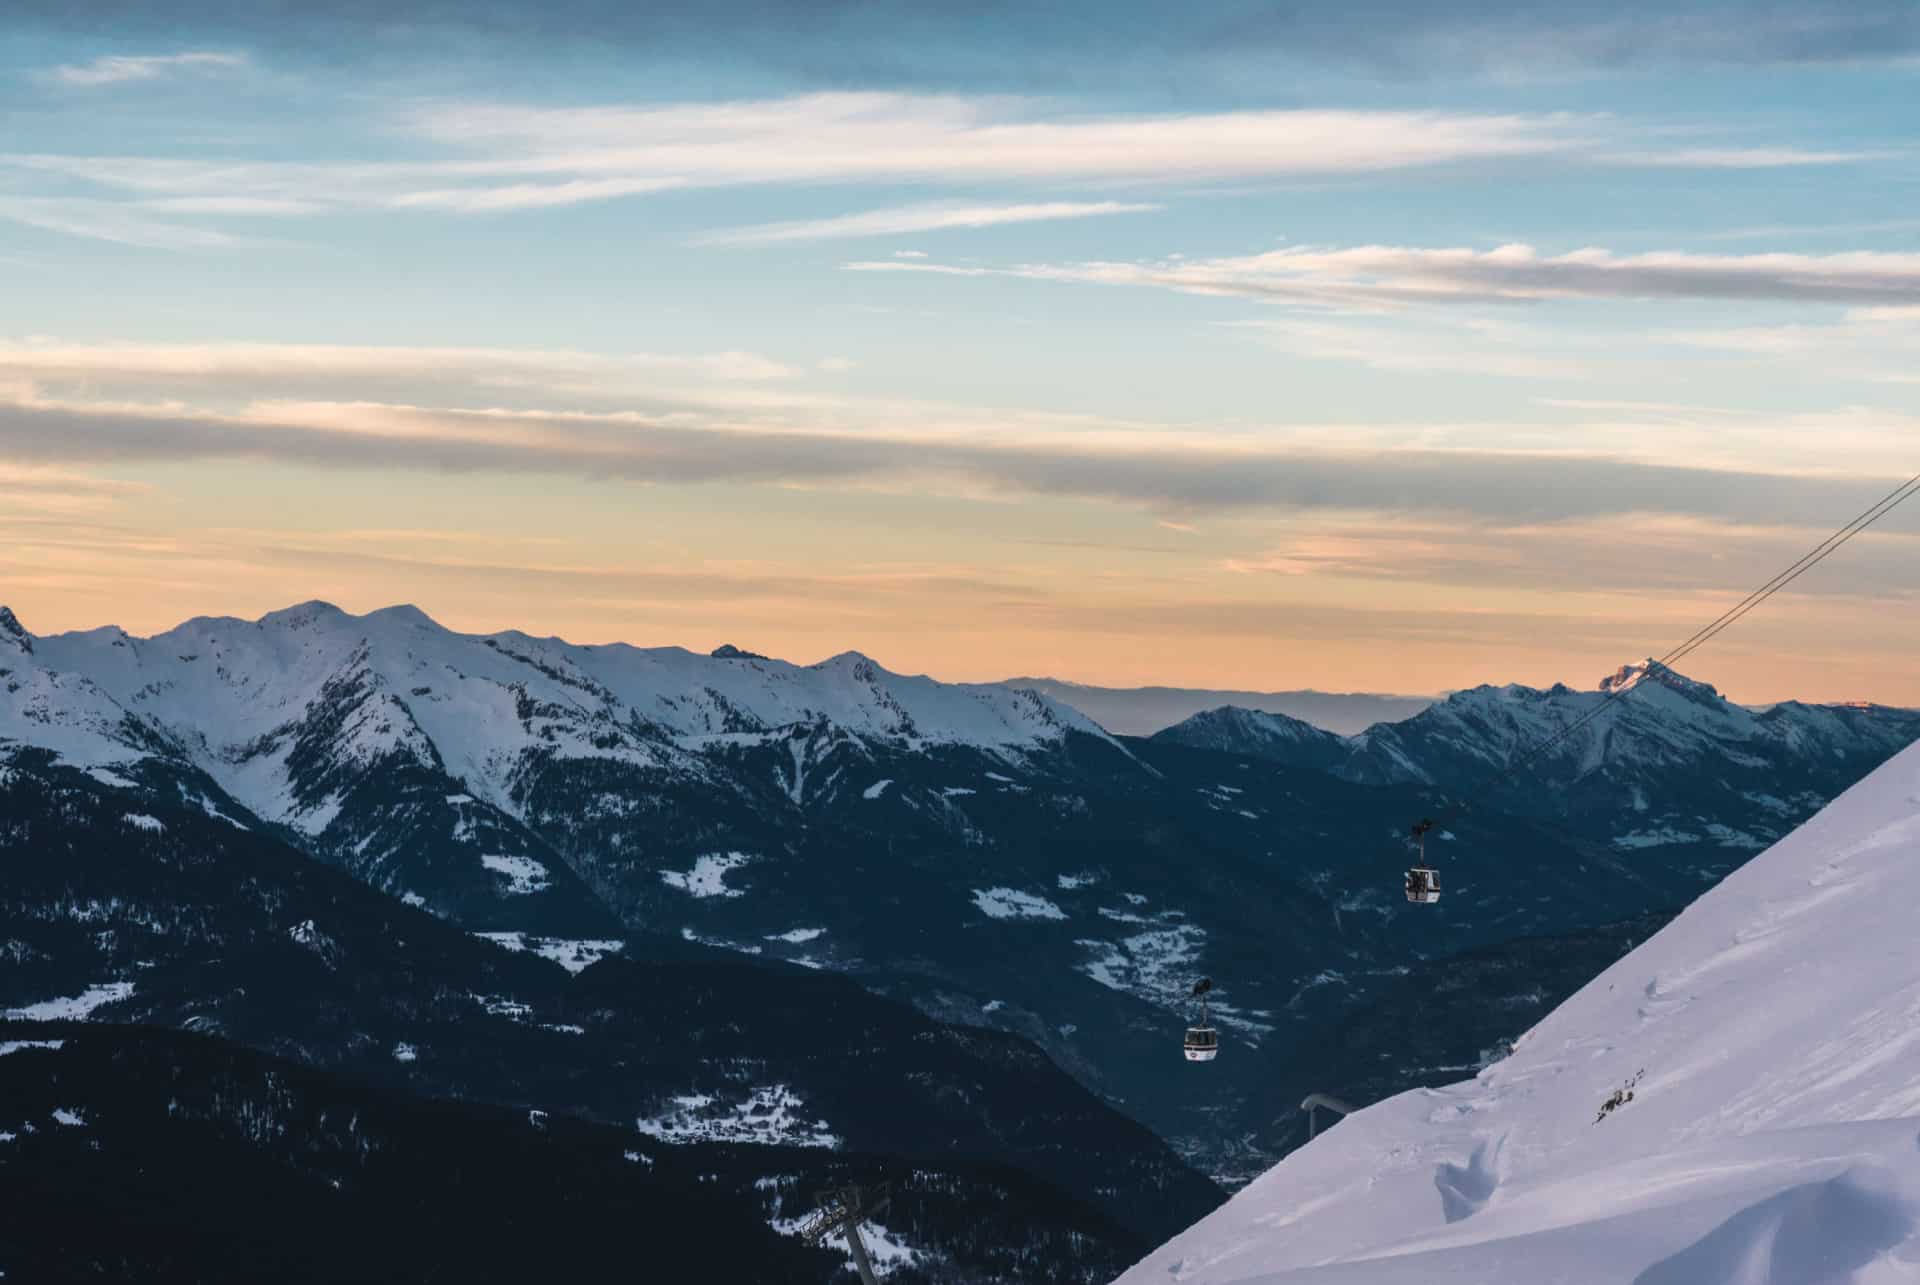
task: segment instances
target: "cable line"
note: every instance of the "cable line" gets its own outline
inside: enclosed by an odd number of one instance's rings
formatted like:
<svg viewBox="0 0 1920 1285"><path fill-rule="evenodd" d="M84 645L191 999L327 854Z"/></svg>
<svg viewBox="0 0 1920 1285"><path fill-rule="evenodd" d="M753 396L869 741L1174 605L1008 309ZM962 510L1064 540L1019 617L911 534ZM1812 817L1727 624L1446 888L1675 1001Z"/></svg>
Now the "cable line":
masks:
<svg viewBox="0 0 1920 1285"><path fill-rule="evenodd" d="M1744 617L1908 499L1920 491L1920 474L1915 475L1882 497L1728 610L1660 657L1649 661L1645 677L1656 678L1658 670L1668 669ZM1571 723L1510 759L1508 764L1472 787L1463 799L1444 814L1456 816L1481 802L1490 790L1612 708L1613 702L1638 688L1637 684L1631 687L1610 687L1600 702ZM1425 832L1436 823L1429 819L1412 828L1415 839L1423 841Z"/></svg>

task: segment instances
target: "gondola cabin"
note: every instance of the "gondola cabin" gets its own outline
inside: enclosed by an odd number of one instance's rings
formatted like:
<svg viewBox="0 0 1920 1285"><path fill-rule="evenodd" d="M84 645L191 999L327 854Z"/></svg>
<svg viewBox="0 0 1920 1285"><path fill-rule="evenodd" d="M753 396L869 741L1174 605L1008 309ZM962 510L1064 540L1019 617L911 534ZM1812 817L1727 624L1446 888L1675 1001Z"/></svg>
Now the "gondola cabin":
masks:
<svg viewBox="0 0 1920 1285"><path fill-rule="evenodd" d="M1429 865L1425 858L1425 841L1435 824L1432 819L1425 819L1410 827L1408 839L1416 854L1415 864L1406 872L1404 886L1407 901L1417 904L1434 904L1439 900L1441 889L1437 870Z"/></svg>
<svg viewBox="0 0 1920 1285"><path fill-rule="evenodd" d="M1190 991L1190 1001L1198 1006L1197 1018L1186 1029L1183 1046L1185 1059L1190 1062L1211 1062L1217 1055L1219 1043L1217 1030L1211 1022L1208 996L1212 989L1211 979L1201 978Z"/></svg>
<svg viewBox="0 0 1920 1285"><path fill-rule="evenodd" d="M1405 892L1408 901L1417 904L1434 904L1440 899L1441 891L1438 871L1428 866L1416 866L1406 871Z"/></svg>

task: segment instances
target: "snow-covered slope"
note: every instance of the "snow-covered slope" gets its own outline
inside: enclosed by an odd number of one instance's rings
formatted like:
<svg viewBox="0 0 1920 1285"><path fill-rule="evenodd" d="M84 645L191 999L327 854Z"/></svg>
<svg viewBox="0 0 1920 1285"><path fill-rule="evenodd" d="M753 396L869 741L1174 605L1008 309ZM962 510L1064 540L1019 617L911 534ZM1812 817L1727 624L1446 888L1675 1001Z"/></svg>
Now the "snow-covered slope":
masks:
<svg viewBox="0 0 1920 1285"><path fill-rule="evenodd" d="M586 880L631 879L632 864L698 856L663 849L663 818L680 821L682 846L729 817L820 808L849 786L852 771L882 755L958 754L1001 767L1024 764L1077 734L1115 744L1085 716L1034 693L893 674L854 652L804 667L728 649L707 657L676 648L580 646L512 631L484 637L454 633L405 605L358 616L312 601L259 619L199 618L147 639L111 627L34 639L8 615L0 645L22 657L0 710L0 736L53 749L78 765L115 762L148 735L259 819L284 828L305 848L392 893L481 929L575 938L607 938L617 918ZM618 868L613 875L578 863L603 859Z"/></svg>
<svg viewBox="0 0 1920 1285"><path fill-rule="evenodd" d="M1920 934L1913 925L1920 882L1920 746L1905 750L1788 837L1750 862L1526 1033L1510 1056L1464 1084L1398 1095L1346 1118L1121 1278L1125 1284L1363 1282L1388 1285L1457 1281L1571 1285L1882 1285L1920 1281Z"/></svg>
<svg viewBox="0 0 1920 1285"><path fill-rule="evenodd" d="M92 770L110 783L114 777L111 767L139 762L161 747L160 738L134 720L112 696L82 675L57 672L38 654L35 642L10 610L0 605L0 752L26 747L49 751L68 765Z"/></svg>

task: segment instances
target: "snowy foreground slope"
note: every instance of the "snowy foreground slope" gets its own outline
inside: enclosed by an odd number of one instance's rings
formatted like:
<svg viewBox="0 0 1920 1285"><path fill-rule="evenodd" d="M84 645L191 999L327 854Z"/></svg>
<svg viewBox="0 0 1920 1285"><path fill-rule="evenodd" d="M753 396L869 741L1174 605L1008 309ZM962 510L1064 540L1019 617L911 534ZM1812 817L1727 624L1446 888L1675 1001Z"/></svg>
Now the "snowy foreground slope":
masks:
<svg viewBox="0 0 1920 1285"><path fill-rule="evenodd" d="M1739 870L1527 1033L1510 1056L1467 1083L1398 1095L1343 1120L1119 1279L1126 1285L1174 1282L1369 1283L1514 1282L1518 1285L1880 1285L1920 1281L1920 745L1902 752L1791 835ZM1631 1082L1633 1098L1597 1120L1604 1102Z"/></svg>

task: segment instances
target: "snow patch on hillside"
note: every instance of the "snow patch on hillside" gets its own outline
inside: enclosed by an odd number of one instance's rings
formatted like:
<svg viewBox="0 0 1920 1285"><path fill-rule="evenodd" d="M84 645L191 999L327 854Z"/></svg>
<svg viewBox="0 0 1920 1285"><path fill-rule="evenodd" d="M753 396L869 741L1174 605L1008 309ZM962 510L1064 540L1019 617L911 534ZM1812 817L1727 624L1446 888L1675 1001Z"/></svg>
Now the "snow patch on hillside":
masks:
<svg viewBox="0 0 1920 1285"><path fill-rule="evenodd" d="M56 1051L63 1047L65 1041L58 1039L49 1040L25 1040L0 1042L0 1058L27 1049L44 1049Z"/></svg>
<svg viewBox="0 0 1920 1285"><path fill-rule="evenodd" d="M101 1006L126 999L134 993L134 984L130 982L112 982L92 985L82 995L66 998L56 998L23 1007L5 1010L4 1016L10 1020L34 1021L83 1020Z"/></svg>
<svg viewBox="0 0 1920 1285"><path fill-rule="evenodd" d="M1057 905L1044 897L1005 887L997 887L983 890L975 889L972 900L976 908L989 917L996 919L1025 919L1064 920L1068 917Z"/></svg>
<svg viewBox="0 0 1920 1285"><path fill-rule="evenodd" d="M625 941L617 939L569 939L532 936L520 931L484 931L472 934L512 952L530 951L563 967L570 973L577 974L606 956L624 949Z"/></svg>
<svg viewBox="0 0 1920 1285"><path fill-rule="evenodd" d="M922 1253L908 1245L902 1236L878 1222L866 1220L860 1224L860 1235L868 1253L870 1263L877 1277L885 1278L897 1270L917 1266L922 1260ZM797 1236L809 1218L784 1218L776 1216L769 1219L769 1224L778 1235ZM828 1248L840 1248L850 1264L853 1260L851 1251L846 1249L844 1236L835 1236L826 1243Z"/></svg>
<svg viewBox="0 0 1920 1285"><path fill-rule="evenodd" d="M725 875L748 864L754 859L747 854L735 852L720 854L706 854L698 857L690 871L660 871L660 878L665 884L696 898L733 898L745 895L743 890L728 887L725 882Z"/></svg>
<svg viewBox="0 0 1920 1285"><path fill-rule="evenodd" d="M667 1111L635 1121L637 1131L668 1143L707 1142L742 1143L836 1149L842 1144L825 1120L809 1119L802 1100L783 1083L753 1088L743 1101L725 1102L709 1094L699 1093L676 1097Z"/></svg>
<svg viewBox="0 0 1920 1285"><path fill-rule="evenodd" d="M503 876L508 880L507 895L530 895L546 890L550 885L550 872L544 864L526 857L508 854L483 854L480 859L485 868Z"/></svg>

